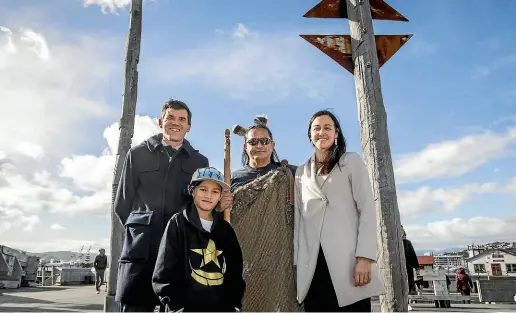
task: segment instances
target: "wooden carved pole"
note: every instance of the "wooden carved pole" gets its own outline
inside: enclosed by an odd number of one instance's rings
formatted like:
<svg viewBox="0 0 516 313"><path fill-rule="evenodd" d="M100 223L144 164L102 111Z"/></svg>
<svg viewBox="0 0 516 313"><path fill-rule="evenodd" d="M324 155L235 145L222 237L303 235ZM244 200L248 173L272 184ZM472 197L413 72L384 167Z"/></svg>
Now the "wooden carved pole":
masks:
<svg viewBox="0 0 516 313"><path fill-rule="evenodd" d="M224 154L224 174L225 182L229 185L230 185L231 177L231 167L230 154L231 150L230 139L230 135L231 131L229 129L225 129ZM224 217L227 222L230 223L230 210L225 210L224 213Z"/></svg>
<svg viewBox="0 0 516 313"><path fill-rule="evenodd" d="M361 141L365 162L372 177L372 185L378 219L378 266L384 283L386 294L380 298L381 312L406 312L408 308L408 287L405 263L404 248L400 232L401 223L398 206L395 180L387 124L387 118L382 95L378 60L373 29L369 0L346 0L349 20L356 92L361 133Z"/></svg>
<svg viewBox="0 0 516 313"><path fill-rule="evenodd" d="M111 229L110 240L110 263L108 283L108 290L104 305L104 312L120 312L119 304L115 300L118 270L118 263L124 239L124 228L120 221L114 212L113 207L123 166L127 153L130 148L134 131L135 114L137 99L138 75L137 67L140 55L142 24L142 0L132 0L130 15L130 23L129 32L127 40L127 48L125 64L125 72L123 102L122 112L119 125L120 133L113 180L112 189Z"/></svg>
<svg viewBox="0 0 516 313"><path fill-rule="evenodd" d="M403 21L409 21L382 0L323 0L307 13L304 17L317 18L348 18L350 27L350 35L302 35L300 36L318 48L355 76L355 80L362 148L366 165L370 174L378 218L378 265L386 293L380 299L382 312L406 312L408 308L408 286L403 243L400 230L401 226L387 125L387 118L382 95L379 68L383 65L410 39L412 35L374 35L372 19Z"/></svg>

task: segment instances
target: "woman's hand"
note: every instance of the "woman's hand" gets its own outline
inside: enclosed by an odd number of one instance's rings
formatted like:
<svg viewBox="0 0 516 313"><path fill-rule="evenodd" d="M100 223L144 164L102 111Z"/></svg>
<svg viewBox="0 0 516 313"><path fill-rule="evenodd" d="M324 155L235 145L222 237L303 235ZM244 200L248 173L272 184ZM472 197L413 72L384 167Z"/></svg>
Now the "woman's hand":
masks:
<svg viewBox="0 0 516 313"><path fill-rule="evenodd" d="M371 280L371 264L373 261L369 259L360 257L356 257L356 261L354 273L354 279L355 287L358 287L367 285Z"/></svg>

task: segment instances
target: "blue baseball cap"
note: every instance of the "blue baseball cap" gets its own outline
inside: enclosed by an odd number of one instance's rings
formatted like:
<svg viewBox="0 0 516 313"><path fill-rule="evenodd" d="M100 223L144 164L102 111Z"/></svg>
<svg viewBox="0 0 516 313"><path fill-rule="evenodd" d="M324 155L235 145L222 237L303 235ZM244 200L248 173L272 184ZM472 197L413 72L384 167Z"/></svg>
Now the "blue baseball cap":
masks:
<svg viewBox="0 0 516 313"><path fill-rule="evenodd" d="M202 181L209 180L214 182L220 185L223 190L227 190L231 187L225 182L224 177L220 171L213 167L206 167L204 168L200 168L196 170L193 174L191 179L190 186L192 188L194 187Z"/></svg>

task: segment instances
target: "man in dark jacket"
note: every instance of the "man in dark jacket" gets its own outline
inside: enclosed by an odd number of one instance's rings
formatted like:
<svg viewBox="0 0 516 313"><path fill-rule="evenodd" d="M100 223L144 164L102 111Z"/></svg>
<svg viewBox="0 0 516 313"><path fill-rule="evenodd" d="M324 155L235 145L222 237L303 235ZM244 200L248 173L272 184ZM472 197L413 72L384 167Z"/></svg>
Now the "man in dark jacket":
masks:
<svg viewBox="0 0 516 313"><path fill-rule="evenodd" d="M208 159L191 146L185 138L186 133L190 131L192 115L187 105L180 101L171 99L163 105L159 122L162 133L151 137L142 143L130 149L126 157L116 196L114 208L116 214L125 228L125 238L119 262L117 289L115 298L121 305L122 312L153 312L159 300L153 290L151 281L160 242L167 222L176 213L191 199L186 189L195 170L209 166Z"/></svg>
<svg viewBox="0 0 516 313"><path fill-rule="evenodd" d="M402 225L401 228L404 248L406 263L407 276L408 280L409 288L409 293L414 293L416 290L414 275L414 269L418 269L420 265L419 264L416 253L410 240L406 239L406 233Z"/></svg>
<svg viewBox="0 0 516 313"><path fill-rule="evenodd" d="M100 287L104 282L104 277L105 271L107 267L108 262L107 257L105 254L105 249L101 248L100 250L99 248L99 255L96 256L94 260L95 277L96 277L95 281L95 285L97 294L101 293L100 292Z"/></svg>

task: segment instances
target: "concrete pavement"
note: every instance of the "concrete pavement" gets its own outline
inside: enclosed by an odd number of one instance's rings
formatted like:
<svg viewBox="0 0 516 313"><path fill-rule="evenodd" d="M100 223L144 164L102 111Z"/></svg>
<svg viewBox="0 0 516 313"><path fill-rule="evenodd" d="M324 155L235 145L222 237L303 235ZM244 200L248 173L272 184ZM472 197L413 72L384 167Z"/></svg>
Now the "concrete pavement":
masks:
<svg viewBox="0 0 516 313"><path fill-rule="evenodd" d="M101 294L96 294L94 285L80 286L64 286L42 287L25 287L18 289L0 289L0 312L72 312L99 312L103 311L103 303L105 295L103 288Z"/></svg>
<svg viewBox="0 0 516 313"><path fill-rule="evenodd" d="M101 294L96 294L94 285L80 286L29 287L16 289L0 289L0 312L102 312L105 294L103 286ZM490 312L516 312L516 304L481 304L477 303L467 304L456 304L452 303L452 308L447 309L435 308L433 304L413 304L414 312ZM380 312L379 302L373 301L373 312Z"/></svg>

